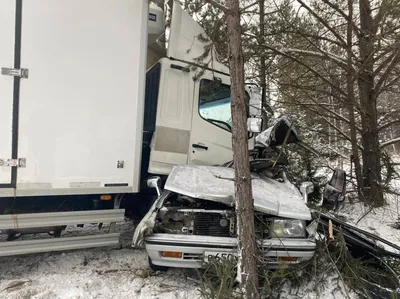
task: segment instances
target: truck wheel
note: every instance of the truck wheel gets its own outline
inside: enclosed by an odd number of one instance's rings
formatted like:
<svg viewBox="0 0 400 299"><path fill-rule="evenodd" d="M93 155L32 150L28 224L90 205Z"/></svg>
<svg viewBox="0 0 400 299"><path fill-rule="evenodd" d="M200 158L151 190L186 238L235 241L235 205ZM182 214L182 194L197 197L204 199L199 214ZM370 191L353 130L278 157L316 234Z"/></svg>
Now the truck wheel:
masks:
<svg viewBox="0 0 400 299"><path fill-rule="evenodd" d="M57 229L56 231L55 229L53 233L55 238L57 238L61 237L62 229Z"/></svg>
<svg viewBox="0 0 400 299"><path fill-rule="evenodd" d="M16 233L14 232L9 232L7 236L7 241L14 241L16 238Z"/></svg>
<svg viewBox="0 0 400 299"><path fill-rule="evenodd" d="M146 196L145 200L142 200L139 204L138 208L139 212L139 217L142 218L145 216L153 204L154 202L158 197L157 195L151 195L153 194Z"/></svg>
<svg viewBox="0 0 400 299"><path fill-rule="evenodd" d="M168 267L162 266L154 265L150 257L148 257L148 260L149 266L151 270L156 272L159 271L166 272L168 269Z"/></svg>

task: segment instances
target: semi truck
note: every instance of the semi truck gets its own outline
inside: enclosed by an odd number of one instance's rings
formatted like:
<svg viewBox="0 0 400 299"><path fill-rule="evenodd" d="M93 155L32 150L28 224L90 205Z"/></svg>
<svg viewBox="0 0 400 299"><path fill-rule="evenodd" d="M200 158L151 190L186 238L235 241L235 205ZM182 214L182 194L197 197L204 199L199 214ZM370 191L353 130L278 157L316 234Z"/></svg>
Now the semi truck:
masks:
<svg viewBox="0 0 400 299"><path fill-rule="evenodd" d="M35 1L11 0L0 3L0 33L3 41L0 50L0 96L1 100L0 119L0 229L7 241L0 242L0 256L91 247L118 245L119 235L115 230L115 223L123 220L125 213L133 211L147 212L155 197L154 189L147 186L147 178L156 175L162 178L161 185L175 165L220 165L232 160L229 69L215 59L216 52L205 57L204 30L176 1L173 6L166 47L160 46L156 39L166 34L164 10L144 0L89 0ZM260 130L260 102L257 90L248 85L249 146L254 143L254 133ZM84 225L90 223L110 223L107 234L71 237L62 237L62 231L69 225ZM55 238L21 240L17 237L34 233L48 233Z"/></svg>

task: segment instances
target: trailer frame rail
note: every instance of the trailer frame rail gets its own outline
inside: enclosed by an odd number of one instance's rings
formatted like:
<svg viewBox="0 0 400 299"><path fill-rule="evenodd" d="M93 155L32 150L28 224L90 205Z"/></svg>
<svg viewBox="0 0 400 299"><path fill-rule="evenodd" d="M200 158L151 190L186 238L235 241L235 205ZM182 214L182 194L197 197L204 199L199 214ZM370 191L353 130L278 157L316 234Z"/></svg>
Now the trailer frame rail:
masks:
<svg viewBox="0 0 400 299"><path fill-rule="evenodd" d="M0 257L27 254L50 252L80 249L102 247L119 247L119 233L105 233L107 234L102 234L86 236L66 237L48 239L28 240L20 241L0 242Z"/></svg>
<svg viewBox="0 0 400 299"><path fill-rule="evenodd" d="M69 212L57 212L43 213L21 214L16 214L0 215L0 230L14 229L33 228L56 226L81 224L96 223L113 223L121 221L124 221L124 217L125 209L110 209L108 210L75 211Z"/></svg>
<svg viewBox="0 0 400 299"><path fill-rule="evenodd" d="M25 231L31 233L36 231L43 232L42 230L71 225L79 225L95 223L110 223L108 232L69 237L57 237L41 239L21 240L17 240L0 242L0 257L17 255L49 252L90 248L103 247L120 247L119 238L121 234L115 232L117 222L124 221L125 209L110 209L108 210L100 210L78 211L41 213L29 214L18 214L0 215L0 230L4 233L9 233L13 231Z"/></svg>

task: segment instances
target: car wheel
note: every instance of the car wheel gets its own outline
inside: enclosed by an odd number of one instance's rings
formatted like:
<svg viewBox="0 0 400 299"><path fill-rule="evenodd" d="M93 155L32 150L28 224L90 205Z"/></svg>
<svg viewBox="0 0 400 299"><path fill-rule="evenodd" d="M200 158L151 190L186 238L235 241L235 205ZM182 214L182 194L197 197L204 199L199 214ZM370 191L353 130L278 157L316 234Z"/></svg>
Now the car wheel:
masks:
<svg viewBox="0 0 400 299"><path fill-rule="evenodd" d="M154 265L150 257L148 257L148 261L150 269L156 272L156 271L160 271L164 272L168 270L168 267L162 266Z"/></svg>

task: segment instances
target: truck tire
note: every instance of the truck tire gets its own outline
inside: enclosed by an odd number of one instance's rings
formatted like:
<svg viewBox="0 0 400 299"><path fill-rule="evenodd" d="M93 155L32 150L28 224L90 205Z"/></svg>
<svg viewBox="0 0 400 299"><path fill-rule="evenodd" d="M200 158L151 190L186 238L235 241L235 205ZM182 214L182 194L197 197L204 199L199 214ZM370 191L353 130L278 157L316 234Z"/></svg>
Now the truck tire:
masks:
<svg viewBox="0 0 400 299"><path fill-rule="evenodd" d="M149 210L158 196L150 193L151 194L146 194L145 199L140 201L140 203L138 207L139 217L142 218L146 215Z"/></svg>

